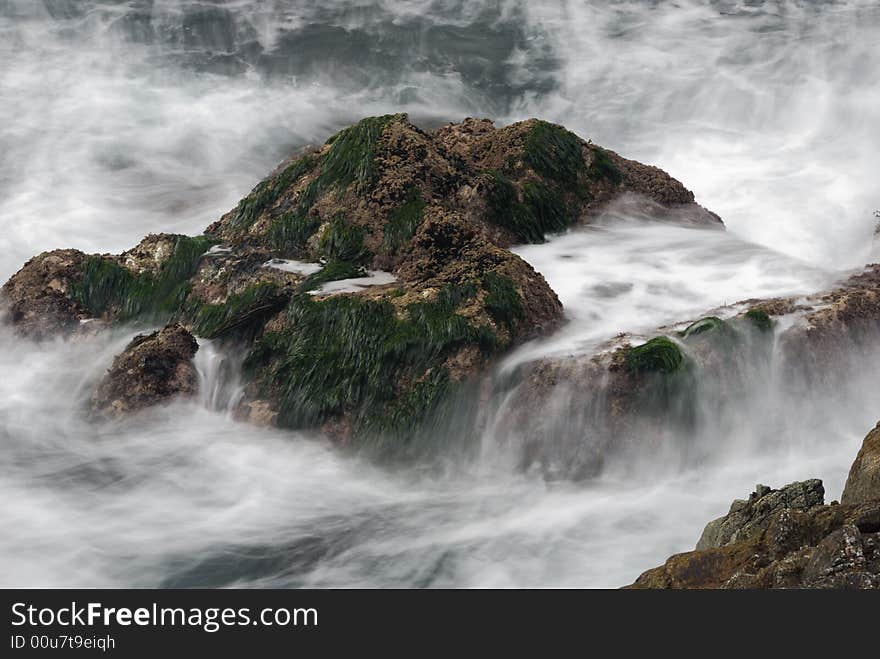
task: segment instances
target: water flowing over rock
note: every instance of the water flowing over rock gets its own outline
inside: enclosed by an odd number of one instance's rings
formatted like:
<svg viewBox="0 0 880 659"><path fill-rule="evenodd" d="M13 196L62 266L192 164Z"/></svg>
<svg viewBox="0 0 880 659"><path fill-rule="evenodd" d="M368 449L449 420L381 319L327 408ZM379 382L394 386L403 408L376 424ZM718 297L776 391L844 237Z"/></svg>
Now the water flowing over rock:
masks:
<svg viewBox="0 0 880 659"><path fill-rule="evenodd" d="M832 390L846 382L854 355L869 353L880 332L880 266L872 265L846 278L829 291L794 299L747 300L708 312L706 316L658 328L651 333L619 336L586 353L546 357L519 365L510 376L496 384L499 395L506 392L505 403L496 413L495 436L517 453L524 467L536 466L552 477L579 479L594 476L612 461L625 465L663 454L684 437L699 436L699 429L712 433L725 411L737 409L730 402L749 398L765 379L773 377Z"/></svg>
<svg viewBox="0 0 880 659"><path fill-rule="evenodd" d="M176 321L203 338L245 347L244 393L236 412L242 418L294 428L320 428L338 440L405 436L435 413L440 403L512 347L553 330L562 322L562 305L541 274L507 248L515 244L544 241L546 236L592 220L609 202L625 198L655 220L722 228L720 218L696 204L692 192L661 170L629 160L582 139L562 127L534 119L497 129L489 120L470 119L425 132L401 114L367 118L331 137L325 145L290 158L199 237L154 233L122 255L89 256L70 250L37 256L3 287L11 303L9 318L21 333L41 337L72 330L84 319L151 326ZM116 395L114 383L95 403L98 409L134 410L137 393Z"/></svg>
<svg viewBox="0 0 880 659"><path fill-rule="evenodd" d="M90 400L90 409L94 415L115 418L119 418L169 400L177 396L193 396L198 389L198 375L192 360L199 347L194 337L184 328L178 324L172 324L159 331L135 337L119 356L115 358L111 367L98 385Z"/></svg>

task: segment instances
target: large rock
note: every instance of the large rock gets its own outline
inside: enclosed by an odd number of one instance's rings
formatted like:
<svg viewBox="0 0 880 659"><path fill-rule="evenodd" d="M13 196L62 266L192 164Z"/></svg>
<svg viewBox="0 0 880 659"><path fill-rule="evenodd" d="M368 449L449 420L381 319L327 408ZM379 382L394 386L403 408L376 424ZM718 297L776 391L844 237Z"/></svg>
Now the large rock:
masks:
<svg viewBox="0 0 880 659"><path fill-rule="evenodd" d="M198 349L198 342L187 330L178 324L172 324L159 331L135 337L119 356L115 358L111 367L98 385L91 398L90 405L92 413L99 416L118 418L170 400L177 396L193 396L198 388L198 374L192 361Z"/></svg>
<svg viewBox="0 0 880 659"><path fill-rule="evenodd" d="M841 500L845 504L855 504L880 499L880 422L876 427L868 434L850 470Z"/></svg>
<svg viewBox="0 0 880 659"><path fill-rule="evenodd" d="M718 217L697 205L690 190L661 170L622 158L554 124L532 119L496 130L490 121L470 119L428 132L415 127L401 114L365 119L331 137L324 146L291 157L199 237L153 234L122 255L87 255L67 251L37 258L3 288L12 310L8 317L26 334L45 336L74 328L83 320L146 324L178 322L199 336L237 345L245 351L245 395L237 412L252 421L294 427L319 427L340 440L408 434L438 410L439 403L516 344L553 330L562 320L562 305L543 277L507 248L516 243L544 241L546 235L593 219L611 203L624 197L658 220L722 227ZM100 409L131 409L139 398L116 381L95 402Z"/></svg>
<svg viewBox="0 0 880 659"><path fill-rule="evenodd" d="M38 340L74 333L90 315L78 302L72 294L71 286L80 275L86 255L77 250L67 249L43 253L31 259L3 285L2 292L6 306L4 319L13 325L19 334Z"/></svg>
<svg viewBox="0 0 880 659"><path fill-rule="evenodd" d="M695 551L674 555L662 565L644 572L630 587L637 588L769 588L880 589L880 490L876 489L876 470L864 481L859 480L864 471L866 450L875 459L880 423L868 437L852 468L842 504L822 505L824 491L820 480L810 480L773 490L760 485L747 501L734 501L729 514L708 524ZM865 488L854 484L869 483Z"/></svg>
<svg viewBox="0 0 880 659"><path fill-rule="evenodd" d="M824 488L821 480L812 479L802 482L795 482L777 490L759 484L747 500L734 500L728 514L709 523L705 528L696 546L697 550L715 548L747 540L760 534L766 529L774 515L782 509L807 510L824 503Z"/></svg>
<svg viewBox="0 0 880 659"><path fill-rule="evenodd" d="M556 478L592 477L613 462L624 467L681 446L681 437L691 437L696 425L738 415L734 402L753 395L757 379L768 376L764 365L773 364L783 388L805 382L815 392L842 390L849 383L852 367L872 354L880 333L880 265L874 264L846 278L828 290L799 298L751 299L709 311L703 316L635 335L621 334L588 353L546 357L520 366L513 375L497 381L496 398L506 400L492 424L497 438L519 456L524 467L535 466ZM768 431L766 441L776 441Z"/></svg>
<svg viewBox="0 0 880 659"><path fill-rule="evenodd" d="M684 553L670 557L663 566L646 571L630 587L635 588L668 589L695 588L699 589L732 588L760 589L779 588L880 588L880 500L855 506L835 505L815 506L807 510L779 509L770 519L766 528L749 539L718 547Z"/></svg>

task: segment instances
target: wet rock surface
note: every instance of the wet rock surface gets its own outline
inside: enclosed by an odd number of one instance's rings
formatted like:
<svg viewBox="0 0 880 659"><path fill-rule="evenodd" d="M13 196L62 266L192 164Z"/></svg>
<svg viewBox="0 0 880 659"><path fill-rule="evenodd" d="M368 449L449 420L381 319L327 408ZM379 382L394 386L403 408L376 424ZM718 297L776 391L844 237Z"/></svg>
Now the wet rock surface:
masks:
<svg viewBox="0 0 880 659"><path fill-rule="evenodd" d="M38 255L26 263L23 268L4 284L2 292L6 307L4 320L14 326L19 334L39 340L61 335L70 335L79 329L80 322L89 318L89 313L71 295L71 284L80 274L86 255L76 250L56 250Z"/></svg>
<svg viewBox="0 0 880 659"><path fill-rule="evenodd" d="M198 341L180 324L172 324L156 332L137 336L129 344L114 360L111 367L99 383L90 400L90 410L95 417L119 418L180 396L193 396L197 391L199 382L193 359L198 349Z"/></svg>
<svg viewBox="0 0 880 659"><path fill-rule="evenodd" d="M740 588L755 589L788 588L843 589L880 589L880 489L860 491L860 497L849 496L840 504L823 505L823 483L815 479L789 485L776 491L760 485L747 501L733 501L729 515L709 523L695 550L670 557L663 565L645 572L629 587L636 588ZM860 472L863 456L861 451L853 466L853 472ZM865 441L866 446L876 433L876 428Z"/></svg>
<svg viewBox="0 0 880 659"><path fill-rule="evenodd" d="M121 255L85 255L70 249L44 254L31 261L4 286L9 319L23 335L42 337L74 332L83 320L154 327L173 322L197 335L245 349L245 394L237 411L242 418L294 428L318 428L344 442L365 437L405 436L436 412L441 402L515 345L554 330L563 320L562 304L543 276L507 248L513 244L544 241L547 234L592 221L604 207L623 196L659 220L722 227L718 217L695 204L693 194L664 171L623 158L554 124L534 119L497 129L489 120L470 119L433 130L418 129L402 114L367 118L331 137L322 147L302 151L285 161L234 208L196 237L155 233ZM95 401L96 409L118 413L139 408L141 400L165 396L158 378L164 372L170 393L189 390L186 366L138 372L129 359L165 339L155 338L122 354L111 373L129 372L136 382L130 392L112 376ZM198 37L223 42L225 31L213 30Z"/></svg>
<svg viewBox="0 0 880 659"><path fill-rule="evenodd" d="M877 426L868 434L850 470L842 496L841 502L845 504L856 504L871 500L880 499L880 422Z"/></svg>
<svg viewBox="0 0 880 659"><path fill-rule="evenodd" d="M587 353L546 357L520 366L500 387L509 388L508 401L497 422L498 440L518 446L525 467L535 466L557 478L591 478L612 460L622 464L660 454L683 436L690 436L698 423L715 423L730 401L749 397L758 380L771 376L762 366L772 362L783 380L807 383L831 391L844 386L852 362L869 353L880 332L880 265L875 264L847 277L829 290L801 298L751 299L710 311L704 316L637 335L623 334Z"/></svg>
<svg viewBox="0 0 880 659"><path fill-rule="evenodd" d="M774 515L781 510L807 510L824 503L824 488L821 480L813 479L806 481L789 484L778 490L774 490L764 485L758 485L748 500L736 500L732 503L730 511L726 516L714 520L708 524L696 546L698 550L720 547L747 540L760 534L766 529Z"/></svg>

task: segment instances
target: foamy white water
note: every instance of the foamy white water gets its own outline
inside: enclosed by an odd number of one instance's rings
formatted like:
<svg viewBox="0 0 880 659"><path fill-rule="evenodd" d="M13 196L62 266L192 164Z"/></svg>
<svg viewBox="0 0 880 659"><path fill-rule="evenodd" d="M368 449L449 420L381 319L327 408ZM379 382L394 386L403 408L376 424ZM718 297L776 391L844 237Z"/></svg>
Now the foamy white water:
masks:
<svg viewBox="0 0 880 659"><path fill-rule="evenodd" d="M238 0L206 6L184 0L129 2L7 0L0 3L0 275L4 280L35 252L65 245L102 253L128 248L150 231L198 232L230 207L292 150L363 115L404 110L427 125L468 115L495 117L502 123L532 115L554 120L626 156L659 165L695 191L699 202L723 216L728 233L617 221L517 250L557 289L571 321L559 334L512 357L581 352L621 331L640 332L749 297L811 293L878 254L871 238L879 206L880 12L876 2L459 2L448 0L304 3ZM671 445L662 462L637 467L638 477L613 468L586 484L551 484L513 470L487 436L477 458L389 472L341 454L320 439L237 424L226 412L235 395L234 366L205 343L199 356L203 398L161 410L130 426L92 426L78 413L89 386L131 336L123 332L74 345L32 343L0 331L0 524L13 531L0 538L0 584L10 586L188 585L327 586L618 586L696 541L704 524L760 481L774 486L813 476L824 478L829 500L837 497L863 434L880 418L876 353L852 361L848 386L834 393L771 378L760 391L766 408L738 402L715 427ZM760 414L772 409L774 448L763 447ZM700 460L690 458L693 441L701 442Z"/></svg>

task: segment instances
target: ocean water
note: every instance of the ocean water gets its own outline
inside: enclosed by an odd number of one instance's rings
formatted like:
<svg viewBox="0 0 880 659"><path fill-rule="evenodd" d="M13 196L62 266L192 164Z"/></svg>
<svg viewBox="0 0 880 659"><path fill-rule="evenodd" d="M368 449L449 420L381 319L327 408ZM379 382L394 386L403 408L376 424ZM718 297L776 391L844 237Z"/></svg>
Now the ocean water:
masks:
<svg viewBox="0 0 880 659"><path fill-rule="evenodd" d="M498 370L543 357L586 353L620 332L643 332L751 297L804 295L821 290L880 254L873 239L880 167L880 6L875 2L714 1L525 2L379 1L0 0L0 278L6 279L37 251L68 246L99 253L126 250L151 230L197 233L227 210L286 155L365 115L406 110L422 126L486 115L501 125L533 115L556 122L628 157L658 165L682 181L727 224L727 232L643 223L624 207L612 209L606 222L515 250L544 274L563 300L569 322L558 334L515 351ZM89 387L133 333L122 330L82 343L36 345L0 330L0 523L11 531L0 538L0 584L7 586L559 586L616 587L676 552L692 549L705 523L760 482L774 486L809 477L824 478L828 501L837 497L862 437L880 416L880 395L873 383L880 357L873 349L849 355L846 386L832 390L776 372L771 359L754 396L730 402L720 421L670 443L665 452L583 482L553 481L511 467L501 438L490 427L473 453L437 466L387 469L339 452L320 437L250 427L233 421L227 411L236 394L234 359L204 343L197 359L204 386L200 400L155 411L135 424L95 426L82 419L80 409ZM582 416L571 416L568 432L588 432Z"/></svg>

